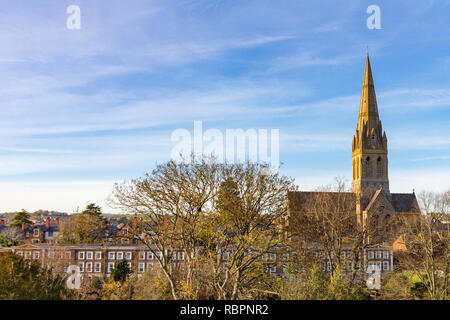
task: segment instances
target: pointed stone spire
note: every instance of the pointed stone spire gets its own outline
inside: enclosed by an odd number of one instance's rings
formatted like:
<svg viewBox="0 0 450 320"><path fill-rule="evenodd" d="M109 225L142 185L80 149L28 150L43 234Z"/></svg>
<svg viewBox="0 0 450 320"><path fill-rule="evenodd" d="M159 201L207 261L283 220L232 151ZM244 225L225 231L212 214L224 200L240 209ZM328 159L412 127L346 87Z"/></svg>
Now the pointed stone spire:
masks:
<svg viewBox="0 0 450 320"><path fill-rule="evenodd" d="M359 117L357 126L357 130L362 134L364 124L367 124L368 131L377 127L379 122L379 117L377 104L375 91L370 62L368 52L366 62L360 104Z"/></svg>

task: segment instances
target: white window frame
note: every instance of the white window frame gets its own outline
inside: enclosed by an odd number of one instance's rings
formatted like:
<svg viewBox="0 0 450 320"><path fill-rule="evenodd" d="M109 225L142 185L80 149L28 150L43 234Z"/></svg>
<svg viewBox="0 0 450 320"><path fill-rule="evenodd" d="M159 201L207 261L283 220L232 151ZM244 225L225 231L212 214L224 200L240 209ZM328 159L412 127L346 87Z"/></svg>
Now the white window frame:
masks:
<svg viewBox="0 0 450 320"><path fill-rule="evenodd" d="M383 259L389 259L389 252L387 251L383 251Z"/></svg>
<svg viewBox="0 0 450 320"><path fill-rule="evenodd" d="M115 260L115 252L108 252L108 259L111 260Z"/></svg>
<svg viewBox="0 0 450 320"><path fill-rule="evenodd" d="M383 261L383 270L389 270L389 262L387 261Z"/></svg>
<svg viewBox="0 0 450 320"><path fill-rule="evenodd" d="M145 260L146 256L146 252L144 251L140 251L139 254L139 260Z"/></svg>
<svg viewBox="0 0 450 320"><path fill-rule="evenodd" d="M85 252L83 251L79 251L78 254L78 260L85 260Z"/></svg>
<svg viewBox="0 0 450 320"><path fill-rule="evenodd" d="M102 252L98 251L96 252L95 253L95 260L101 260L102 256Z"/></svg>
<svg viewBox="0 0 450 320"><path fill-rule="evenodd" d="M93 251L87 251L86 254L86 260L93 260Z"/></svg>
<svg viewBox="0 0 450 320"><path fill-rule="evenodd" d="M145 263L139 263L138 266L138 271L139 273L143 273L145 270Z"/></svg>
<svg viewBox="0 0 450 320"><path fill-rule="evenodd" d="M33 259L38 260L40 257L40 252L38 251L34 251L33 254Z"/></svg>
<svg viewBox="0 0 450 320"><path fill-rule="evenodd" d="M117 260L123 260L123 252L117 252L116 254ZM119 257L120 255L120 259Z"/></svg>
<svg viewBox="0 0 450 320"><path fill-rule="evenodd" d="M147 260L153 260L154 259L153 252L149 251L147 253Z"/></svg>
<svg viewBox="0 0 450 320"><path fill-rule="evenodd" d="M270 272L272 273L276 273L276 266L272 266L271 268L270 266Z"/></svg>
<svg viewBox="0 0 450 320"><path fill-rule="evenodd" d="M114 268L115 264L114 266L114 262L108 262L108 266L107 273L111 273Z"/></svg>
<svg viewBox="0 0 450 320"><path fill-rule="evenodd" d="M182 251L178 252L178 260L184 260L184 253L185 252Z"/></svg>
<svg viewBox="0 0 450 320"><path fill-rule="evenodd" d="M101 263L99 262L95 262L94 267L94 272L98 273L101 272Z"/></svg>
<svg viewBox="0 0 450 320"><path fill-rule="evenodd" d="M33 230L33 234L34 236L38 236L39 234L39 228L38 230L37 228Z"/></svg>
<svg viewBox="0 0 450 320"><path fill-rule="evenodd" d="M382 257L382 252L380 251L376 251L376 259L381 259Z"/></svg>
<svg viewBox="0 0 450 320"><path fill-rule="evenodd" d="M132 260L132 252L126 252L125 255L125 259L128 260Z"/></svg>
<svg viewBox="0 0 450 320"><path fill-rule="evenodd" d="M374 252L372 251L368 251L368 255L369 259L374 259Z"/></svg>
<svg viewBox="0 0 450 320"><path fill-rule="evenodd" d="M153 263L151 262L147 262L146 264L147 270L148 270L153 268Z"/></svg>
<svg viewBox="0 0 450 320"><path fill-rule="evenodd" d="M92 262L86 262L86 266L85 269L86 267L86 272L92 272Z"/></svg>
<svg viewBox="0 0 450 320"><path fill-rule="evenodd" d="M80 272L84 272L84 262L80 262L79 261L78 266L80 270Z"/></svg>

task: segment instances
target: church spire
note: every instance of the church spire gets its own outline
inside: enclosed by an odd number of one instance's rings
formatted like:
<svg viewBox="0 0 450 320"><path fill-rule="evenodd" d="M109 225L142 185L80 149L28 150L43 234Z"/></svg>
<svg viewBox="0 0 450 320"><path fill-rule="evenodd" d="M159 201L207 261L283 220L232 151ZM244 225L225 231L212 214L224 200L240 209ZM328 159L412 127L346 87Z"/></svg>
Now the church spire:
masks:
<svg viewBox="0 0 450 320"><path fill-rule="evenodd" d="M353 171L352 188L353 192L363 192L368 189L382 189L388 193L389 192L387 146L387 138L382 126L379 116L374 85L369 57L368 53L367 55L360 104L358 123L352 143L352 151Z"/></svg>
<svg viewBox="0 0 450 320"><path fill-rule="evenodd" d="M360 104L359 117L357 126L357 130L362 133L365 124L367 124L367 129L377 128L379 121L379 117L377 104L375 91L371 68L370 61L368 53L367 54L365 69L362 90Z"/></svg>

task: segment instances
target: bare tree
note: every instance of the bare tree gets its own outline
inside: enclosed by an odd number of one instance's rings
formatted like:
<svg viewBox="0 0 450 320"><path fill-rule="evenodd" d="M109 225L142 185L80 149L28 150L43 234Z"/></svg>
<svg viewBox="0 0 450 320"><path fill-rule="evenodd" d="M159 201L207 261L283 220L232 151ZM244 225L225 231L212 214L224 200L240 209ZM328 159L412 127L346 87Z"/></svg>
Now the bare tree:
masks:
<svg viewBox="0 0 450 320"><path fill-rule="evenodd" d="M356 213L356 202L362 200L355 197L359 196L347 189L345 182L342 178L336 178L336 186L328 186L320 188L313 192L294 194L289 198L291 209L288 223L288 232L291 238L291 242L297 250L297 257L301 259L301 264L305 272L319 261L325 263L331 275L337 269L343 270L350 274L350 281L359 280L362 271L359 267L361 263L361 253L365 247L369 245L368 239L376 239L381 229L380 225L384 223L375 215L367 216L363 224L358 221ZM370 198L369 194L363 194L363 198Z"/></svg>
<svg viewBox="0 0 450 320"><path fill-rule="evenodd" d="M222 179L218 195L215 204L215 212L210 215L210 226L207 244L208 252L214 262L214 283L218 299L237 299L252 290L258 292L257 283L264 271L264 260L270 256L282 252L285 246L282 235L282 222L286 212L287 191L294 189L292 180L273 172L268 172L266 167L250 163L223 166L221 175ZM277 261L271 261L272 265Z"/></svg>
<svg viewBox="0 0 450 320"><path fill-rule="evenodd" d="M171 162L159 165L149 174L122 184L116 184L110 203L115 206L136 215L140 218L138 226L134 231L134 236L154 253L164 274L170 284L173 299L179 299L178 288L180 275L183 286L192 287L193 267L199 245L198 238L201 219L212 209L212 201L218 187L219 173L218 166L213 159L197 159L192 156L190 164ZM173 254L178 250L183 250L185 259L183 271L173 264Z"/></svg>
<svg viewBox="0 0 450 320"><path fill-rule="evenodd" d="M413 272L419 278L426 288L430 299L449 299L450 245L449 203L450 191L443 193L421 192L418 197L424 214L416 216L414 219L403 219L405 241L408 251L401 255L399 261L402 267Z"/></svg>

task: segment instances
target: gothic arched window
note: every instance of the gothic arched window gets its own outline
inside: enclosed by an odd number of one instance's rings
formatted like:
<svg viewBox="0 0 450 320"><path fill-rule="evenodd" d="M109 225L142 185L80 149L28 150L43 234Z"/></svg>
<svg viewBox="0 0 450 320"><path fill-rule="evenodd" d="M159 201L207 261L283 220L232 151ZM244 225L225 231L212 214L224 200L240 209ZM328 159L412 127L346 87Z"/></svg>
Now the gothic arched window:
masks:
<svg viewBox="0 0 450 320"><path fill-rule="evenodd" d="M382 177L383 175L383 161L381 157L378 157L377 162L377 177Z"/></svg>
<svg viewBox="0 0 450 320"><path fill-rule="evenodd" d="M356 163L355 159L353 159L353 163L352 167L353 171L353 180L356 180Z"/></svg>
<svg viewBox="0 0 450 320"><path fill-rule="evenodd" d="M356 177L359 178L360 178L360 160L358 157L356 160Z"/></svg>
<svg viewBox="0 0 450 320"><path fill-rule="evenodd" d="M370 157L367 157L365 161L365 176L367 177L371 177L372 175L371 161Z"/></svg>

